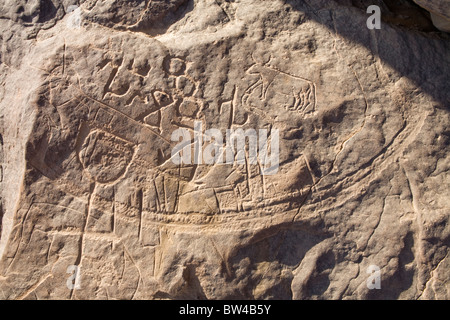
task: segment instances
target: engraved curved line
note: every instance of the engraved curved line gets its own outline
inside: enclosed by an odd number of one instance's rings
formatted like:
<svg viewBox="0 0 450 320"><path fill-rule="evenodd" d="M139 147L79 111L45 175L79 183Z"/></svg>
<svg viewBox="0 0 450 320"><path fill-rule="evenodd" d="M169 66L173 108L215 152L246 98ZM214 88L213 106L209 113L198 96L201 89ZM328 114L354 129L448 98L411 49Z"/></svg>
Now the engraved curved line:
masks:
<svg viewBox="0 0 450 320"><path fill-rule="evenodd" d="M76 88L81 91L83 96L84 97L90 100L98 103L104 107L105 107L114 111L125 117L132 122L139 125L142 128L144 128L150 132L157 137L169 144L171 144L171 142L159 134L148 127L143 125L141 122L137 121L119 110L103 102L91 97L87 95L79 88Z"/></svg>

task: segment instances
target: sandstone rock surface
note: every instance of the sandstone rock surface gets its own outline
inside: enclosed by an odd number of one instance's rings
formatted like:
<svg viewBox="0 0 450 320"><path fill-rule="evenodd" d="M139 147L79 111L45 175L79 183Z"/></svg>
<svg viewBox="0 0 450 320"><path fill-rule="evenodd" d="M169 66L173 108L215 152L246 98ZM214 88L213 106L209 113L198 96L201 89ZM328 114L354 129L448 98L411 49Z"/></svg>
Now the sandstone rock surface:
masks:
<svg viewBox="0 0 450 320"><path fill-rule="evenodd" d="M439 29L443 31L450 32L450 1L446 0L435 0L429 1L419 0L415 0L415 2L429 11L431 15L432 20L435 26Z"/></svg>
<svg viewBox="0 0 450 320"><path fill-rule="evenodd" d="M450 36L433 28L423 11L410 4L411 15L424 19L414 27L406 26L394 11L383 13L382 30L369 30L366 26L368 1L220 0L120 1L7 0L0 9L0 171L0 213L2 217L0 247L0 299L450 299L449 149L450 103ZM214 128L225 134L227 129L279 131L279 168L276 174L263 175L260 161L252 162L247 148L242 164L174 164L172 133L182 127L193 133L199 122L203 133ZM381 289L368 289L369 266L380 268ZM377 2L383 9L389 10L382 0ZM268 143L274 145L275 136L269 136Z"/></svg>

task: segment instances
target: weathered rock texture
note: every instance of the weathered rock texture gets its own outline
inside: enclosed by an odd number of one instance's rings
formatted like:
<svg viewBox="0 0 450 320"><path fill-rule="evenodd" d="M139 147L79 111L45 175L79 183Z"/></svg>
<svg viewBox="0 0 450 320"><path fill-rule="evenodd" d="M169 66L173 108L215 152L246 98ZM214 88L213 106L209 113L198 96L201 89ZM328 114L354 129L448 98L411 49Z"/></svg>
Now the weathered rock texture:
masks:
<svg viewBox="0 0 450 320"><path fill-rule="evenodd" d="M145 1L7 0L0 9L1 211L3 215L0 248L0 299L229 299L450 299L449 148L449 106L450 36L433 28L427 12L407 1L395 8L374 0L383 10L382 30L369 30L366 25L368 1L195 0ZM261 176L259 164L174 165L171 160L171 133L178 128L193 128L194 121L201 121L204 129L280 129L280 168L278 174ZM381 289L368 290L368 266L377 265L381 271ZM67 288L71 265L80 266L79 287ZM395 11L408 10L410 16Z"/></svg>
<svg viewBox="0 0 450 320"><path fill-rule="evenodd" d="M439 29L443 31L450 32L450 1L446 0L427 0L429 1L421 0L415 0L416 3L425 8L430 12L431 18L435 26Z"/></svg>

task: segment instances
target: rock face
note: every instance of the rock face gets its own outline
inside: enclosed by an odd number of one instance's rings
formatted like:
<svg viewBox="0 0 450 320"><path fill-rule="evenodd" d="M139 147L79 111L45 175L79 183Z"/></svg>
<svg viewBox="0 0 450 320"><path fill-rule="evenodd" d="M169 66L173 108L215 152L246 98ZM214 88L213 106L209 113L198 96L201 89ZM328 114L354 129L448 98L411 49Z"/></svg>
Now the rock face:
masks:
<svg viewBox="0 0 450 320"><path fill-rule="evenodd" d="M449 299L450 274L449 169L450 37L433 29L418 6L411 9L426 21L413 29L385 18L380 31L366 28L366 1L219 0L123 1L31 1L9 0L0 9L1 50L0 55L1 186L0 299ZM176 164L173 153L180 141L173 134L182 130L190 139L182 154L212 154L214 160L226 156L210 146L225 145L226 129L248 132L247 147L229 163L208 163L204 161ZM262 174L266 168L260 152L275 153L277 137L279 156L271 160L280 165L270 174ZM258 132L258 159L251 158L252 132ZM389 10L381 0L377 2L385 10ZM199 132L204 140L194 139Z"/></svg>
<svg viewBox="0 0 450 320"><path fill-rule="evenodd" d="M429 1L419 0L415 0L415 2L430 12L432 20L435 26L439 29L443 31L450 32L450 1L446 0L435 0Z"/></svg>

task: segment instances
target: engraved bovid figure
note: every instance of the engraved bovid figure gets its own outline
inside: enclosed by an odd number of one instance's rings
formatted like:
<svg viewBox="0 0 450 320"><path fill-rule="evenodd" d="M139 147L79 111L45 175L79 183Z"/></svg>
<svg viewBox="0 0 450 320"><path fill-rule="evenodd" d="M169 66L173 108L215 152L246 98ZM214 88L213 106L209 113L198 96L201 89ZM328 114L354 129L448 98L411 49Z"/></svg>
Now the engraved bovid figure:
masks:
<svg viewBox="0 0 450 320"><path fill-rule="evenodd" d="M255 107L270 113L271 106L276 105L281 105L284 109L300 113L304 115L314 112L316 108L316 89L315 84L311 81L276 69L270 66L270 61L264 64L257 62L250 67L247 71L248 74L260 77L252 86L248 88L246 94L243 98L244 105Z"/></svg>

